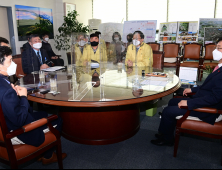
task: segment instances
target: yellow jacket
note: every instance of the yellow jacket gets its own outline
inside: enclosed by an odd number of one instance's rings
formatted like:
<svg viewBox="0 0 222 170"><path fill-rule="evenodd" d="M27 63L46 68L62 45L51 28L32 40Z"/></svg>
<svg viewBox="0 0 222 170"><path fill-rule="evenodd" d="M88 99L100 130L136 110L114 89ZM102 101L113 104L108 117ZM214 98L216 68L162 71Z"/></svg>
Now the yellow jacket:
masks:
<svg viewBox="0 0 222 170"><path fill-rule="evenodd" d="M76 64L78 66L82 66L83 64L83 54L82 54L78 44L75 44L74 47L75 54ZM87 48L85 47L89 45L86 45L82 48Z"/></svg>
<svg viewBox="0 0 222 170"><path fill-rule="evenodd" d="M94 55L94 51L91 46L92 45L88 45L84 48L83 55L83 62L87 62L85 61L91 62L89 61L94 60L98 62L99 64L100 62L100 53L101 55L102 62L107 62L107 56L106 51L103 47L102 45L99 45L95 54Z"/></svg>
<svg viewBox="0 0 222 170"><path fill-rule="evenodd" d="M142 43L137 53L137 66L151 66L152 68L153 64L153 53L151 47L145 43ZM131 60L133 62L133 66L135 66L135 61L136 49L134 45L132 44L128 46L126 57L125 63L127 66L128 61Z"/></svg>

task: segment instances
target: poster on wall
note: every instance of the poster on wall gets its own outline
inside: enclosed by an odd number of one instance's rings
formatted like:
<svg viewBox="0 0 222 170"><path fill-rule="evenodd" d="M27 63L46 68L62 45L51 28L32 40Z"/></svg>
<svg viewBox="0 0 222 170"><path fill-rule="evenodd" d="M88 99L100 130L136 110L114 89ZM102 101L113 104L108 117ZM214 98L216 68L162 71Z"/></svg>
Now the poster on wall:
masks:
<svg viewBox="0 0 222 170"><path fill-rule="evenodd" d="M130 33L134 33L136 31L141 31L145 35L144 42L146 43L151 42L155 42L156 34L156 32L157 20L147 20L145 21L126 21L124 22L123 37L123 42L127 43L127 35Z"/></svg>
<svg viewBox="0 0 222 170"><path fill-rule="evenodd" d="M76 5L74 4L68 3L64 3L64 10L65 14L63 15L67 16L68 13L73 11L76 10Z"/></svg>
<svg viewBox="0 0 222 170"><path fill-rule="evenodd" d="M119 32L122 37L123 33L123 24L119 23L103 23L99 25L99 30L101 33L101 37L104 41L105 39L105 42L111 42L113 41L112 37L114 32Z"/></svg>
<svg viewBox="0 0 222 170"><path fill-rule="evenodd" d="M176 42L177 30L177 22L169 22L165 23L160 23L159 36L159 40L157 40L161 43L167 43Z"/></svg>
<svg viewBox="0 0 222 170"><path fill-rule="evenodd" d="M222 37L222 26L221 28L217 28L213 27L214 28L209 27L205 27L204 30L205 30L204 33L205 37L204 35L205 39L204 37L205 41L205 44L214 43L216 43L219 39L220 38Z"/></svg>
<svg viewBox="0 0 222 170"><path fill-rule="evenodd" d="M221 19L211 18L200 18L199 21L199 37L201 39L197 41L199 42L202 38L202 42L204 40L205 42L204 38L205 32L204 34L205 28L210 28L208 27L213 28L222 28L222 19L220 18Z"/></svg>
<svg viewBox="0 0 222 170"><path fill-rule="evenodd" d="M54 37L53 26L53 22L52 9L36 7L26 6L19 5L15 5L16 13L16 17L18 33L18 37L19 41L27 41L27 35L34 34L40 34L47 33L49 34L49 38L53 39Z"/></svg>
<svg viewBox="0 0 222 170"><path fill-rule="evenodd" d="M197 42L198 34L197 36L198 32L198 21L179 21L178 23L177 32L177 36L176 43L190 43Z"/></svg>

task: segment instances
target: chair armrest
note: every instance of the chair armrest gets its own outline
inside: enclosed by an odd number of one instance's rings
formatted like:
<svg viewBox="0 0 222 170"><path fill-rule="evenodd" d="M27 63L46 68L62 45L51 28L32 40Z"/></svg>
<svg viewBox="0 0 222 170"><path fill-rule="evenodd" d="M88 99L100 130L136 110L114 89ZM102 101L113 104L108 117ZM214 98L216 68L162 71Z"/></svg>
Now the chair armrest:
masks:
<svg viewBox="0 0 222 170"><path fill-rule="evenodd" d="M57 115L54 115L50 116L48 118L44 118L36 121L24 126L23 127L16 130L7 134L6 137L8 139L10 139L17 136L27 132L29 132L42 126L46 124L48 124L52 121L58 118L58 116Z"/></svg>
<svg viewBox="0 0 222 170"><path fill-rule="evenodd" d="M202 112L214 114L222 114L222 110L219 110L215 108L202 107L204 108L199 108L192 110L198 112ZM188 106L181 106L181 109L185 109L188 110Z"/></svg>

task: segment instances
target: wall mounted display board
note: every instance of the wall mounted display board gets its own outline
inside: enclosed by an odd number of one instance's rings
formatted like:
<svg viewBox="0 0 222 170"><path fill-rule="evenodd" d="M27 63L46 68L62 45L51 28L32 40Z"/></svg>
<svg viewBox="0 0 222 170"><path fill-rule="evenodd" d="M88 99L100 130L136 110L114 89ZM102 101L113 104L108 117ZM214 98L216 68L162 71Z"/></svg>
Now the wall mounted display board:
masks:
<svg viewBox="0 0 222 170"><path fill-rule="evenodd" d="M122 37L123 33L123 24L119 23L103 23L99 25L99 30L101 33L101 37L104 41L105 39L105 42L111 42L113 41L112 38L114 32L119 32Z"/></svg>
<svg viewBox="0 0 222 170"><path fill-rule="evenodd" d="M176 43L188 43L197 42L198 32L198 21L179 21L178 24L177 36Z"/></svg>
<svg viewBox="0 0 222 170"><path fill-rule="evenodd" d="M27 39L26 35L29 34L36 34L49 33L49 38L53 39L54 38L53 27L53 22L52 9L36 7L26 6L19 5L15 5L16 13L16 17L18 33L18 37L19 41L26 41Z"/></svg>
<svg viewBox="0 0 222 170"><path fill-rule="evenodd" d="M161 43L167 43L167 42L169 43L176 42L177 30L177 24L178 26L177 22L169 22L165 23L160 23L159 36L159 40L157 40Z"/></svg>
<svg viewBox="0 0 222 170"><path fill-rule="evenodd" d="M222 18L217 19L215 18L200 18L199 21L199 37L202 38L203 41L204 35L204 30L205 32L204 28L209 28L207 27L214 28L222 28ZM198 43L200 40L202 39L198 40Z"/></svg>
<svg viewBox="0 0 222 170"><path fill-rule="evenodd" d="M127 35L130 33L134 33L135 31L139 31L143 32L145 36L144 41L146 43L151 42L155 42L156 33L157 21L158 20L148 20L144 21L126 21L124 22L123 37L123 42L127 42Z"/></svg>
<svg viewBox="0 0 222 170"><path fill-rule="evenodd" d="M205 35L204 38L205 40L205 44L212 43L216 43L217 40L222 37L222 27L220 28L214 28L206 27L204 28L205 32L204 31Z"/></svg>

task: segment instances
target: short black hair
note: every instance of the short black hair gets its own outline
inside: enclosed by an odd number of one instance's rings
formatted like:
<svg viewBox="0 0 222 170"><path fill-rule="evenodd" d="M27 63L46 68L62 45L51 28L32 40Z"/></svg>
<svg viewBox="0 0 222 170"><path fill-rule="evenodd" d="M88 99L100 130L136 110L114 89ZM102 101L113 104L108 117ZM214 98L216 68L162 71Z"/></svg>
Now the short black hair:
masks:
<svg viewBox="0 0 222 170"><path fill-rule="evenodd" d="M221 40L222 42L222 37L218 39L217 38L216 44L218 44Z"/></svg>
<svg viewBox="0 0 222 170"><path fill-rule="evenodd" d="M41 37L37 34L31 34L29 38L30 41L32 38L40 37L39 38Z"/></svg>
<svg viewBox="0 0 222 170"><path fill-rule="evenodd" d="M133 34L133 36L138 33L139 34L140 34L141 39L144 39L145 36L144 35L141 31L135 31Z"/></svg>
<svg viewBox="0 0 222 170"><path fill-rule="evenodd" d="M11 48L10 48L6 46L0 46L0 64L4 64L3 63L5 59L5 57L9 57L7 56L12 55L12 51Z"/></svg>
<svg viewBox="0 0 222 170"><path fill-rule="evenodd" d="M94 33L90 35L90 38L96 37L99 38L99 35Z"/></svg>
<svg viewBox="0 0 222 170"><path fill-rule="evenodd" d="M42 36L43 37L47 35L48 37L49 35L49 33L43 33Z"/></svg>
<svg viewBox="0 0 222 170"><path fill-rule="evenodd" d="M2 37L0 37L0 47L2 42L3 43L9 44L9 41L6 39Z"/></svg>
<svg viewBox="0 0 222 170"><path fill-rule="evenodd" d="M114 40L114 36L117 35L119 36L119 41L123 40L122 39L121 36L119 32L114 32L112 38L113 42Z"/></svg>
<svg viewBox="0 0 222 170"><path fill-rule="evenodd" d="M96 31L95 34L100 35L101 33L102 32Z"/></svg>

